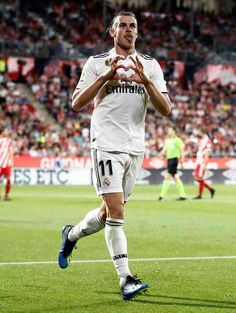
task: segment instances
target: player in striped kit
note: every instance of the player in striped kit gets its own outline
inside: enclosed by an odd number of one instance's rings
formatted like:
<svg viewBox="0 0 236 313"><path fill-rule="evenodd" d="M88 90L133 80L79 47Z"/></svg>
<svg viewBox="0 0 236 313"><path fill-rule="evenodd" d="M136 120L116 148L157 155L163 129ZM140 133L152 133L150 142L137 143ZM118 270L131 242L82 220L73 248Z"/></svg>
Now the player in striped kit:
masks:
<svg viewBox="0 0 236 313"><path fill-rule="evenodd" d="M198 148L194 173L194 178L199 184L198 195L193 199L199 200L197 199L202 199L202 195L205 187L206 188L210 191L211 198L213 198L215 193L215 189L213 187L206 183L205 179L204 181L204 176L207 165L211 151L212 147L212 142L208 136L206 131L202 130L198 137L199 142L198 143Z"/></svg>
<svg viewBox="0 0 236 313"><path fill-rule="evenodd" d="M138 32L136 16L131 12L119 12L114 18L108 31L114 42L114 48L107 52L100 55L90 57L85 65L79 82L73 94L72 105L73 109L78 112L90 102L94 100L94 109L91 121L91 140L94 186L98 195L102 196L103 200L101 207L90 211L80 223L74 226L66 225L62 232L62 245L58 257L59 267L66 268L69 264L68 260L77 241L84 237L92 234L105 228L105 237L108 249L120 281L121 294L124 300L129 300L144 290L148 289L149 285L142 282L130 273L128 262L127 242L123 227L124 221L124 207L129 198L134 186L137 175L142 163L144 152L144 123L147 106L150 101L163 116L168 116L171 112L171 105L162 71L157 61L151 57L136 53L135 44Z"/></svg>
<svg viewBox="0 0 236 313"><path fill-rule="evenodd" d="M2 125L0 125L0 178L4 175L6 179L5 192L4 200L7 201L11 200L9 197L9 195L11 187L11 168L13 165L13 150L11 138L9 136L8 130Z"/></svg>

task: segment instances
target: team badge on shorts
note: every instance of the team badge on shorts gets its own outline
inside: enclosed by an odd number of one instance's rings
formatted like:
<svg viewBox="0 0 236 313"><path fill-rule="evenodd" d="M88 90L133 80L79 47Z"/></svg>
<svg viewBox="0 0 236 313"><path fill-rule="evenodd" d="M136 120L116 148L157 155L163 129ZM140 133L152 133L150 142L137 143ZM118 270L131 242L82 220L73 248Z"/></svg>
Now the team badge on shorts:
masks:
<svg viewBox="0 0 236 313"><path fill-rule="evenodd" d="M110 181L106 176L103 180L103 186L109 187L108 186L110 185Z"/></svg>

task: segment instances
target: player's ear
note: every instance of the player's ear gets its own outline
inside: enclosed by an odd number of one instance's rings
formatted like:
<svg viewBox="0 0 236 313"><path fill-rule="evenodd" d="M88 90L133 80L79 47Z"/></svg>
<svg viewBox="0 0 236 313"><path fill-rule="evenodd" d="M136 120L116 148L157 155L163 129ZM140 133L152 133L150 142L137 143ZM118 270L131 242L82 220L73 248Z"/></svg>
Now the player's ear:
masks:
<svg viewBox="0 0 236 313"><path fill-rule="evenodd" d="M109 29L109 33L112 38L114 38L115 34L115 29L111 26Z"/></svg>

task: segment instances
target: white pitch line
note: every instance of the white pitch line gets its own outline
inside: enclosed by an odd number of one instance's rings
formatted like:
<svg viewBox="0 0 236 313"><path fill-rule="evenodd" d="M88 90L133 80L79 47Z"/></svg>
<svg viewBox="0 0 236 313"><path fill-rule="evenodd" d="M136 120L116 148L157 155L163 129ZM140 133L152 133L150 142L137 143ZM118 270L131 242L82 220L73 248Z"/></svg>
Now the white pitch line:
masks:
<svg viewBox="0 0 236 313"><path fill-rule="evenodd" d="M134 262L140 262L159 261L185 261L204 260L208 260L229 259L236 259L236 256L203 256L201 257L183 257L163 258L147 258L129 259L129 261ZM1 261L0 266L4 266L23 265L41 265L52 264L56 264L59 262L55 261L39 261L37 262L2 262ZM71 261L71 263L104 263L111 262L111 260L107 259L103 259L99 260L85 260Z"/></svg>

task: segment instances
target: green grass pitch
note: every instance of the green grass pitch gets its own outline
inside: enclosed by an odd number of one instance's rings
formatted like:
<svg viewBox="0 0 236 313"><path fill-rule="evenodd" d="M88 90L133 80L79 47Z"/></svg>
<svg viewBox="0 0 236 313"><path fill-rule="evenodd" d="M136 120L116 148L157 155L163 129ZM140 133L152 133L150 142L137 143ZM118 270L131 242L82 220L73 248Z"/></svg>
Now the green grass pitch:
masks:
<svg viewBox="0 0 236 313"><path fill-rule="evenodd" d="M182 202L176 201L177 196L175 188L171 187L166 199L161 202L157 201L160 186L136 186L131 199L126 206L126 219L124 228L127 236L131 271L143 280L151 285L150 294L137 297L135 301L122 301L120 294L117 277L112 262L71 263L68 269L61 270L55 262L61 243L61 227L70 223L75 224L80 221L88 210L99 206L101 199L97 198L92 186L63 187L49 186L13 187L11 195L14 201L8 202L0 201L0 313L80 313L84 312L121 313L157 312L162 313L217 313L236 312L236 258L208 259L194 259L194 257L225 256L236 256L236 186L225 186L217 185L215 199L211 200L206 190L202 201L192 200L197 190L197 186L186 186L189 200ZM73 261L86 260L110 260L104 237L104 231L80 240L77 244L78 248L73 254ZM48 262L52 263L34 264L10 264L14 262ZM178 259L189 256L191 259ZM156 257L160 260L149 260Z"/></svg>

